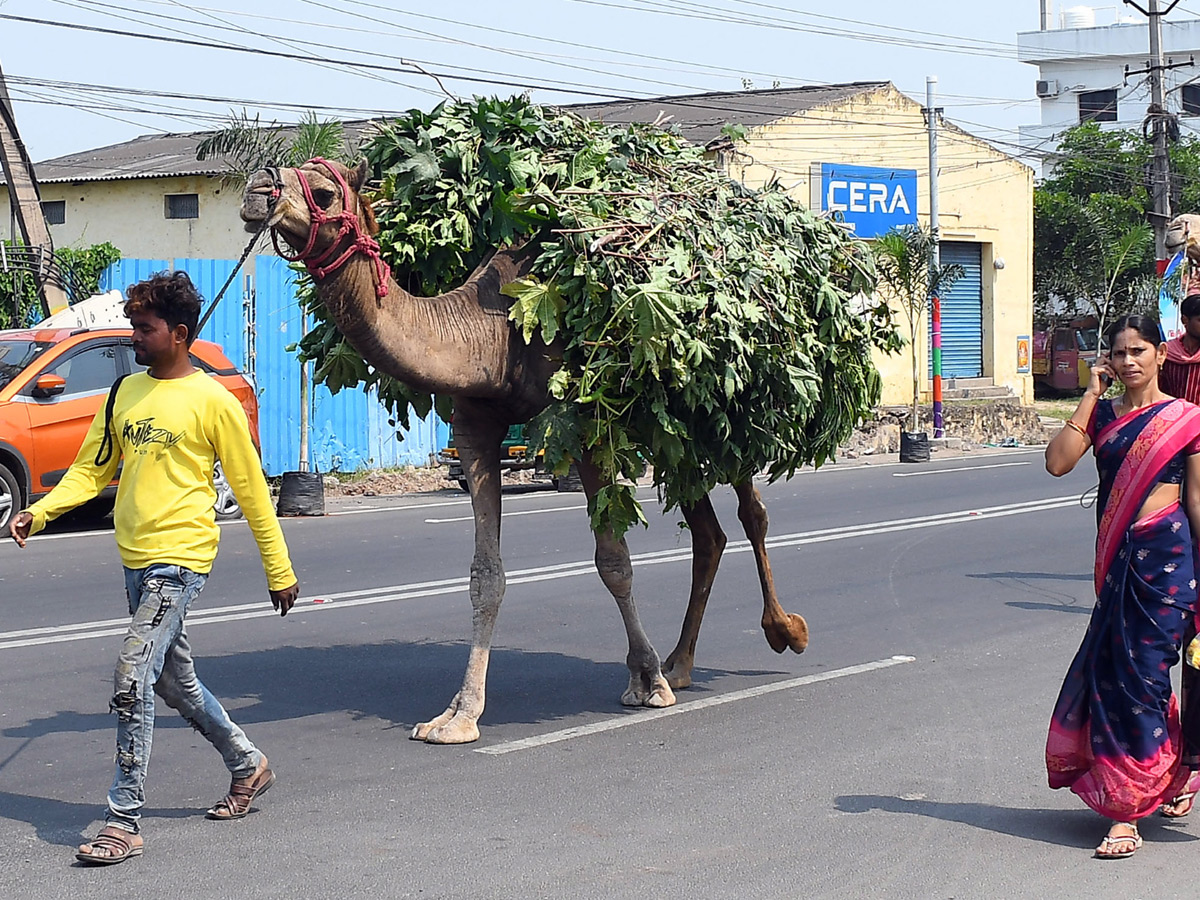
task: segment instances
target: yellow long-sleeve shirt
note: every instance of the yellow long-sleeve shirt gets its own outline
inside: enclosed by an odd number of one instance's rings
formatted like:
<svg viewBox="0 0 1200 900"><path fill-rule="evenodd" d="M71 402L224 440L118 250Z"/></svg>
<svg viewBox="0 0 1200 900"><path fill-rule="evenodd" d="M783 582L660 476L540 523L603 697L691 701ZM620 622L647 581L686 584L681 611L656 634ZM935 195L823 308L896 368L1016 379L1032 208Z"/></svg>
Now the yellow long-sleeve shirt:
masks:
<svg viewBox="0 0 1200 900"><path fill-rule="evenodd" d="M31 533L41 531L50 520L98 495L114 479L120 460L124 459L114 510L115 535L124 566L138 569L154 564L173 564L208 574L218 551L219 529L215 521L214 459L218 458L258 544L270 590L281 590L296 582L282 531L271 505L270 496L242 407L231 393L205 373L197 371L183 378L160 380L141 372L123 380L114 403L111 432L114 448L110 459L100 467L95 462L104 434L105 408L96 415L77 457L60 483L48 495L28 508L33 517Z"/></svg>

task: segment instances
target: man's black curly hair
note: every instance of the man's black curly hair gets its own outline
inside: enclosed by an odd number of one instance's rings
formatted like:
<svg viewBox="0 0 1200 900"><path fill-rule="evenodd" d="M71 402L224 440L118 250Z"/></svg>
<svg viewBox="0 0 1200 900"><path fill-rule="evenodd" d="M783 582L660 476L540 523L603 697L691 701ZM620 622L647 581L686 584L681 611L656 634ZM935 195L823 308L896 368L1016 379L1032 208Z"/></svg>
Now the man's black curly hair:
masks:
<svg viewBox="0 0 1200 900"><path fill-rule="evenodd" d="M126 317L135 312L151 312L165 320L171 330L181 324L187 327L187 345L191 345L197 335L202 298L187 273L183 271L165 272L156 273L150 278L132 285L126 291L127 301L123 307Z"/></svg>

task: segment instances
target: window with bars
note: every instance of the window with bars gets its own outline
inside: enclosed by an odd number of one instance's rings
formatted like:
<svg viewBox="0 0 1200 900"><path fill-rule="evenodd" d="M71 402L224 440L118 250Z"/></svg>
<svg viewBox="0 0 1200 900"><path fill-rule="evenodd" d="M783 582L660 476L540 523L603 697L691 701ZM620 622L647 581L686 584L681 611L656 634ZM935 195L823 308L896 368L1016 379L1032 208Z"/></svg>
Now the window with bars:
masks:
<svg viewBox="0 0 1200 900"><path fill-rule="evenodd" d="M1116 122L1118 118L1117 97L1117 89L1082 92L1078 95L1079 111L1079 118L1081 123L1090 121L1107 122Z"/></svg>
<svg viewBox="0 0 1200 900"><path fill-rule="evenodd" d="M198 203L198 194L173 194L165 196L165 217L169 219L197 219L199 214Z"/></svg>
<svg viewBox="0 0 1200 900"><path fill-rule="evenodd" d="M42 212L47 224L56 225L65 223L65 200L59 200L57 201L43 201L41 204Z"/></svg>

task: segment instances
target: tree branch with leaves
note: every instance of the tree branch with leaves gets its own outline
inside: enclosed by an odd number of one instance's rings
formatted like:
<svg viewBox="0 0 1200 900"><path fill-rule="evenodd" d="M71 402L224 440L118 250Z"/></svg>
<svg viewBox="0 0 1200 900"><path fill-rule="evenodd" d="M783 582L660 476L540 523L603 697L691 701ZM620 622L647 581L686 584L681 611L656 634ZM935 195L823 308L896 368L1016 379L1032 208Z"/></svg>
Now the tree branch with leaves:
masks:
<svg viewBox="0 0 1200 900"><path fill-rule="evenodd" d="M916 226L908 226L887 232L875 240L876 273L889 298L900 306L909 327L912 370L912 405L908 431L916 433L919 423L920 384L917 348L917 334L932 297L941 295L966 273L960 264L934 264L935 239L930 231Z"/></svg>

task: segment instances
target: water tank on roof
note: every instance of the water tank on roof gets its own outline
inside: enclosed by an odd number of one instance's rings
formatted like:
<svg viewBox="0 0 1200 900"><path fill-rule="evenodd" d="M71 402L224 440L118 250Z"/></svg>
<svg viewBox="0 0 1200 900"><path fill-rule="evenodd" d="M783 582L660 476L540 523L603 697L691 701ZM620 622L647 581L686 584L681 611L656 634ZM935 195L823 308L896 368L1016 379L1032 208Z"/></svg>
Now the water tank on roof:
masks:
<svg viewBox="0 0 1200 900"><path fill-rule="evenodd" d="M1068 29L1090 28L1095 26L1096 22L1095 9L1087 6L1075 6L1063 10L1062 15L1063 28Z"/></svg>

